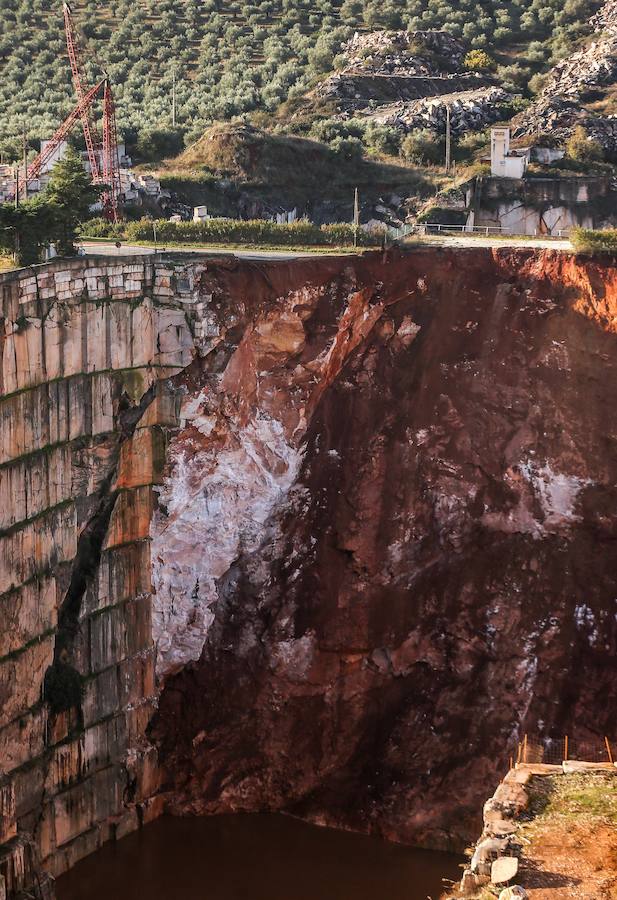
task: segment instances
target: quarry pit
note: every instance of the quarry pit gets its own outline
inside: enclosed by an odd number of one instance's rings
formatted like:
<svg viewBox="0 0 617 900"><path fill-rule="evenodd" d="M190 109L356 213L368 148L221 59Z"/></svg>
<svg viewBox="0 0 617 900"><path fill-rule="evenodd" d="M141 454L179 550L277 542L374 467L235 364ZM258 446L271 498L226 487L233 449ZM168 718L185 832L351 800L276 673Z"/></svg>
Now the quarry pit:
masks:
<svg viewBox="0 0 617 900"><path fill-rule="evenodd" d="M64 260L0 276L0 870L11 898L45 872L57 877L87 855L163 815L284 812L312 822L415 846L458 850L475 837L487 787L499 782L522 733L600 735L611 733L616 645L617 430L609 411L617 405L617 275L612 263L548 250L423 248L412 251L264 262L190 255Z"/></svg>

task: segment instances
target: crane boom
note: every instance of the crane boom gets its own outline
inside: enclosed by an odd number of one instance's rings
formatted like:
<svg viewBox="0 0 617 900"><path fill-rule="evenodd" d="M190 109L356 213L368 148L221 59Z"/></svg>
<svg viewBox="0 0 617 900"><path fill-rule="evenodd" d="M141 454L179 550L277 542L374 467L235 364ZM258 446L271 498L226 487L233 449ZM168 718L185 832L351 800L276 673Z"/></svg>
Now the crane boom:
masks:
<svg viewBox="0 0 617 900"><path fill-rule="evenodd" d="M79 105L81 104L86 94L86 89L80 63L80 56L79 49L75 35L75 29L70 6L66 1L63 5L67 49L71 67L73 84ZM90 112L90 105L80 107L80 114L88 158L94 184L102 182L99 160L101 149L99 137L93 124Z"/></svg>
<svg viewBox="0 0 617 900"><path fill-rule="evenodd" d="M65 139L77 121L82 117L84 110L89 111L100 90L106 84L104 79L96 85L88 90L66 119L59 127L44 149L33 161L28 168L26 183L29 184L40 175L43 167L53 156L58 147Z"/></svg>

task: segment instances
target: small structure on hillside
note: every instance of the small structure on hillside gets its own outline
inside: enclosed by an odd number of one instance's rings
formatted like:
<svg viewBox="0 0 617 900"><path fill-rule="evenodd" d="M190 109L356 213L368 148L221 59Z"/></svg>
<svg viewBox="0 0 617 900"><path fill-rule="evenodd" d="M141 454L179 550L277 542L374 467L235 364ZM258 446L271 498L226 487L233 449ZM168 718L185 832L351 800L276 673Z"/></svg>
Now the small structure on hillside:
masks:
<svg viewBox="0 0 617 900"><path fill-rule="evenodd" d="M491 128L491 176L496 177L518 179L522 179L525 174L530 157L530 150L526 148L518 150L510 150L510 129L506 127Z"/></svg>

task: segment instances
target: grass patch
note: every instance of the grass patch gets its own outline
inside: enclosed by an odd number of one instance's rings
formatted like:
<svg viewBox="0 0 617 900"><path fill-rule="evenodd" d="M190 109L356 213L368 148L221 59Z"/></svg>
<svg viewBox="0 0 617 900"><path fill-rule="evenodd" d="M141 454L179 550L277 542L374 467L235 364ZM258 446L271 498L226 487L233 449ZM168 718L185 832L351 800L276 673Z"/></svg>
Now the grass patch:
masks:
<svg viewBox="0 0 617 900"><path fill-rule="evenodd" d="M529 812L533 820L522 827L522 834L531 840L536 832L546 826L558 824L567 828L568 824L594 821L617 825L617 776L610 773L596 772L575 774L548 776L534 779Z"/></svg>
<svg viewBox="0 0 617 900"><path fill-rule="evenodd" d="M570 238L573 245L578 252L594 254L608 253L617 254L617 230L594 230L578 228L573 230Z"/></svg>
<svg viewBox="0 0 617 900"><path fill-rule="evenodd" d="M8 271L16 268L13 258L9 256L5 256L0 254L0 272Z"/></svg>

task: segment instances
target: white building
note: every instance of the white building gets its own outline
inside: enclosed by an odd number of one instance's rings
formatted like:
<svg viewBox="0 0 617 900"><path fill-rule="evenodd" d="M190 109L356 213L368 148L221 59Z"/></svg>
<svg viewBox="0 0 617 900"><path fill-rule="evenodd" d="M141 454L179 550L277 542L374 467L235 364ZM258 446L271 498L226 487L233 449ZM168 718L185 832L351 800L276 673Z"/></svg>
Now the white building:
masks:
<svg viewBox="0 0 617 900"><path fill-rule="evenodd" d="M506 127L491 128L491 173L492 177L522 179L526 171L530 156L530 149L510 150L510 129Z"/></svg>

